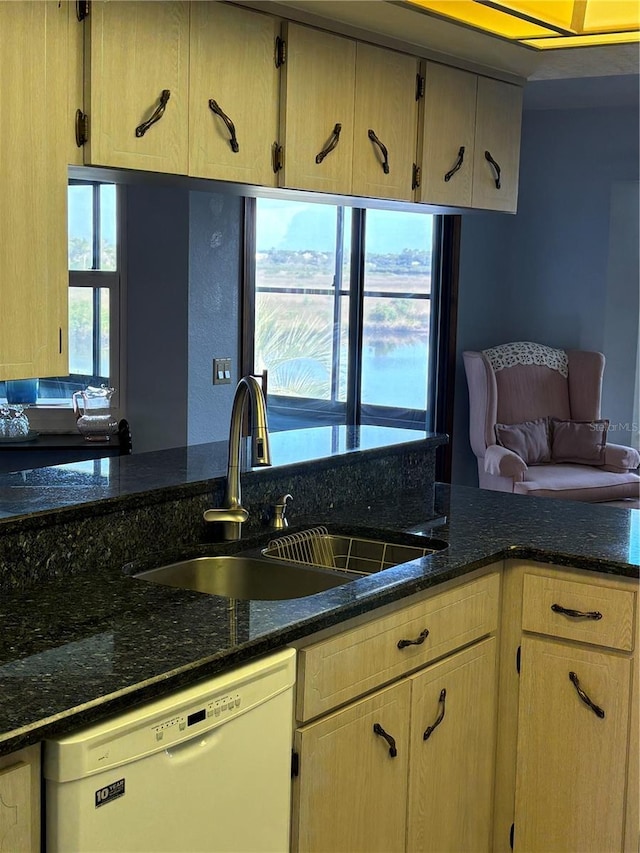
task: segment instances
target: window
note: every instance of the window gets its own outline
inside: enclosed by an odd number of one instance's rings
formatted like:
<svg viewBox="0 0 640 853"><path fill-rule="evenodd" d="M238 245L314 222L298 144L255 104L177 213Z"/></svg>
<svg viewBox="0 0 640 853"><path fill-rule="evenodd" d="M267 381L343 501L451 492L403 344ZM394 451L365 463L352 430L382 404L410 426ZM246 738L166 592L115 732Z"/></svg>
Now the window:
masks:
<svg viewBox="0 0 640 853"><path fill-rule="evenodd" d="M438 218L428 213L353 208L295 201L259 199L247 204L248 216L255 215L254 369L268 372L269 420L272 430L337 423L370 423L425 429L430 420L428 379L431 353L432 256Z"/></svg>
<svg viewBox="0 0 640 853"><path fill-rule="evenodd" d="M35 409L30 409L29 418L35 415L40 428L59 427L61 423L52 409L70 409L72 393L89 385L118 385L119 373L118 342L120 278L118 268L118 218L117 214L118 192L116 185L90 181L70 180L68 190L69 326L69 375L34 379L37 409L50 411L35 414ZM11 395L12 387L0 382L0 396ZM46 424L42 418L50 418Z"/></svg>

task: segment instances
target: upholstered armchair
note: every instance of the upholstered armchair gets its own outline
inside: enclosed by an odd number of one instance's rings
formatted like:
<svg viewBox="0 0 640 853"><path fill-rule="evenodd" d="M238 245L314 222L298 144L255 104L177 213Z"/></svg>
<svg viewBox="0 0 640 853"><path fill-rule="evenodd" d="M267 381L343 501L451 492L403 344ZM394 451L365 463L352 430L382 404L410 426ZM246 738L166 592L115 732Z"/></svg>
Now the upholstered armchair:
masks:
<svg viewBox="0 0 640 853"><path fill-rule="evenodd" d="M638 501L640 489L640 455L635 449L606 442L609 423L600 416L602 380L605 360L600 352L556 349L529 342L518 342L495 347L481 352L465 351L463 356L470 398L470 442L478 463L479 483L481 488L531 495L592 502Z"/></svg>

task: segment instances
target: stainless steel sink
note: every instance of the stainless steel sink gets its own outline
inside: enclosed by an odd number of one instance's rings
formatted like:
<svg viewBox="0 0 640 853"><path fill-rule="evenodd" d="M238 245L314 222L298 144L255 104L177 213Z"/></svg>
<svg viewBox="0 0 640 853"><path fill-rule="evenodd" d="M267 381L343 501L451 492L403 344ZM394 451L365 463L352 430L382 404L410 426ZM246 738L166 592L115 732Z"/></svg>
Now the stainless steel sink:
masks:
<svg viewBox="0 0 640 853"><path fill-rule="evenodd" d="M318 527L272 540L262 552L265 557L306 565L321 566L358 575L367 575L423 557L447 547L447 543L439 540L429 540L429 547L420 544L411 545L367 538L329 533L325 527Z"/></svg>
<svg viewBox="0 0 640 853"><path fill-rule="evenodd" d="M134 577L159 584L242 600L282 600L309 596L352 581L358 576L328 571L316 567L293 565L242 555L228 556L203 556L177 562L135 574Z"/></svg>

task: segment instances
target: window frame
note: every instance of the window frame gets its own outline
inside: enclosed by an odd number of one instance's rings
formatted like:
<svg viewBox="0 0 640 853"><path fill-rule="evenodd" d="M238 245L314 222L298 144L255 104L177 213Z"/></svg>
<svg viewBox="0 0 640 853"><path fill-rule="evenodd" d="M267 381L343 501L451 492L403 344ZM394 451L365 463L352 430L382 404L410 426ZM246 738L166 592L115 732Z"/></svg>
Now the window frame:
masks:
<svg viewBox="0 0 640 853"><path fill-rule="evenodd" d="M447 378L455 362L455 323L457 315L451 308L457 304L457 281L460 228L458 215L446 215L428 210L420 211L434 216L431 291L420 298L430 300L429 351L426 409L411 410L404 408L362 403L361 395L363 312L365 295L377 295L377 291L365 290L365 254L366 208L352 206L351 258L349 290L349 352L347 402L323 400L317 425L345 423L356 426L365 423L376 423L394 427L410 428L428 431L444 431L443 425L452 426L452 391L447 386ZM244 208L243 292L242 297L240 360L242 375L255 372L255 358L256 238L256 198L246 198ZM281 397L269 393L269 405L276 408L285 401L289 413L297 409L302 413L315 411L316 398ZM398 418L398 412L405 412L410 417ZM341 207L341 199L336 199L335 207ZM269 292L278 292L277 288L269 288ZM450 458L450 447L445 454Z"/></svg>
<svg viewBox="0 0 640 853"><path fill-rule="evenodd" d="M98 302L101 288L109 290L109 385L116 389L111 401L111 408L115 419L120 420L124 415L125 390L123 384L125 376L124 363L124 320L122 308L124 304L125 234L125 195L126 187L118 182L69 176L68 186L81 185L99 186L105 184L114 184L116 194L116 270L68 270L68 287L84 287L92 289ZM76 429L76 420L72 407L72 400L45 399L28 407L28 416L31 428L39 432L54 434L74 433ZM99 230L94 227L93 258L99 257ZM98 195L94 194L94 221L99 220L99 213L97 201ZM94 313L94 360L99 343L95 338L96 315Z"/></svg>

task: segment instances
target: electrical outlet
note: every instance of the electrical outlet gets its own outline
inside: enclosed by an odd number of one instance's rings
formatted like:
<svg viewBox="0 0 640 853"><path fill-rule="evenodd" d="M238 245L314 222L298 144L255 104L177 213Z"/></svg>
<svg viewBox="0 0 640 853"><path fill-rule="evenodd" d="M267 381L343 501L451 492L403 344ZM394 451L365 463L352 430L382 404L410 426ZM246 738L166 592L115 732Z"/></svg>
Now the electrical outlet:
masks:
<svg viewBox="0 0 640 853"><path fill-rule="evenodd" d="M231 384L231 358L215 358L213 362L213 385L226 384Z"/></svg>

